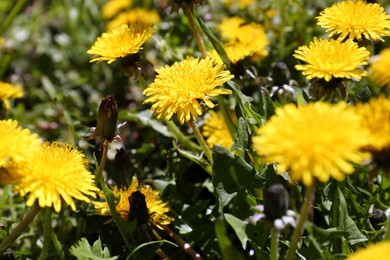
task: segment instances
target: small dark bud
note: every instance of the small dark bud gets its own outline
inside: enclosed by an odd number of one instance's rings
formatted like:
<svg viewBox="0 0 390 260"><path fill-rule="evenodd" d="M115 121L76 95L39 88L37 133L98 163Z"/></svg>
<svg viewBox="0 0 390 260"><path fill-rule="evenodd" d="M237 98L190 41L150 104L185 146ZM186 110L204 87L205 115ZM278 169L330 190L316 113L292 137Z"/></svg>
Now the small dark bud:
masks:
<svg viewBox="0 0 390 260"><path fill-rule="evenodd" d="M98 117L96 129L96 136L101 138L104 140L112 141L116 135L117 126L118 110L118 106L115 99L114 95L109 95L104 97L99 107Z"/></svg>
<svg viewBox="0 0 390 260"><path fill-rule="evenodd" d="M379 230L383 225L383 224L387 219L387 218L383 211L379 209L374 209L372 215L369 220L371 224L375 230Z"/></svg>
<svg viewBox="0 0 390 260"><path fill-rule="evenodd" d="M284 62L279 62L275 64L274 64L272 68L272 74L271 76L273 80L273 84L274 86L278 86L280 87L284 85L288 85L290 80L290 72L287 66Z"/></svg>
<svg viewBox="0 0 390 260"><path fill-rule="evenodd" d="M267 188L267 189L264 194L264 213L267 219L271 221L272 221L285 215L288 209L289 200L289 196L287 191L282 184L274 184Z"/></svg>
<svg viewBox="0 0 390 260"><path fill-rule="evenodd" d="M148 223L149 218L149 214L145 199L145 195L143 194L139 191L136 191L132 193L128 199L129 200L130 208L129 217L129 221L133 221L136 220L138 226Z"/></svg>

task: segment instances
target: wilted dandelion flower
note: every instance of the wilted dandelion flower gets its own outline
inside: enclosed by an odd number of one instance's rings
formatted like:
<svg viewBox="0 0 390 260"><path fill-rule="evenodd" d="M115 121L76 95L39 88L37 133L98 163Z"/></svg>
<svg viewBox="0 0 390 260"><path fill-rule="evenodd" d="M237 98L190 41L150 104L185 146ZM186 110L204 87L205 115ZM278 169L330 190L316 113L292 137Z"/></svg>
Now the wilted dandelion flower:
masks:
<svg viewBox="0 0 390 260"><path fill-rule="evenodd" d="M154 190L148 186L139 185L138 181L134 177L129 188L122 188L114 187L113 192L116 197L120 196L119 201L116 206L116 211L120 218L125 221L131 220L131 217L137 214L137 212L132 212L131 203L132 199L131 199L134 194L137 194L144 197L146 204L147 211L146 222L163 230L162 225L168 225L174 218L167 216L170 210L167 202L163 202L160 197L158 192ZM95 208L95 212L100 215L111 216L111 213L108 204L105 202L93 202ZM140 219L137 219L137 223L140 224Z"/></svg>
<svg viewBox="0 0 390 260"><path fill-rule="evenodd" d="M15 190L19 192L21 196L27 195L26 206L32 206L37 199L41 208L46 207L53 207L56 212L61 211L62 200L67 204L75 211L76 207L73 198L87 202L91 201L88 196L95 197L95 192L99 190L94 184L94 176L85 167L87 161L82 153L74 147L67 144L56 142L45 142L40 147L38 151L27 161L23 164L15 168L15 172L10 172L10 176L15 175L19 178L15 186Z"/></svg>
<svg viewBox="0 0 390 260"><path fill-rule="evenodd" d="M104 4L102 8L102 17L105 19L109 19L116 15L122 10L127 8L131 6L132 2L131 0L110 0Z"/></svg>
<svg viewBox="0 0 390 260"><path fill-rule="evenodd" d="M347 260L374 260L378 259L378 257L385 259L389 259L390 257L390 241L382 241L382 242L375 244L370 244L367 248L361 249L347 256Z"/></svg>
<svg viewBox="0 0 390 260"><path fill-rule="evenodd" d="M4 102L6 109L8 109L10 108L10 104L9 99L21 98L24 94L23 89L21 86L17 86L4 82L0 82L0 102Z"/></svg>
<svg viewBox="0 0 390 260"><path fill-rule="evenodd" d="M2 175L1 172L2 167L7 167L11 163L17 163L33 156L40 147L40 141L37 135L31 133L28 129L24 129L20 126L19 126L17 121L13 120L0 120L0 176Z"/></svg>
<svg viewBox="0 0 390 260"><path fill-rule="evenodd" d="M385 10L379 4L367 3L364 1L351 1L343 1L336 3L330 7L323 10L317 18L319 25L331 32L329 37L337 36L342 40L346 38L353 39L362 40L362 36L366 39L380 40L383 41L381 37L390 35L390 16L386 14Z"/></svg>
<svg viewBox="0 0 390 260"><path fill-rule="evenodd" d="M390 67L390 48L386 49L385 49L379 53L378 57L373 61L370 67L368 74L368 76L370 80L375 86L380 87L386 87L390 90L390 72L388 68Z"/></svg>
<svg viewBox="0 0 390 260"><path fill-rule="evenodd" d="M223 116L221 112L217 113L213 111L209 111L209 117L205 118L204 124L202 130L203 135L206 137L206 141L211 149L215 144L221 145L227 149L231 149L230 148L233 143L233 139Z"/></svg>
<svg viewBox="0 0 390 260"><path fill-rule="evenodd" d="M100 37L99 36L91 48L86 53L94 55L90 61L91 62L96 62L105 61L109 64L119 59L136 53L140 50L142 45L156 30L152 27L148 25L140 24L124 24L119 27L107 33L103 33Z"/></svg>
<svg viewBox="0 0 390 260"><path fill-rule="evenodd" d="M117 16L111 21L107 23L107 30L109 31L114 29L122 25L123 24L128 24L128 25L136 23L141 24L143 24L151 26L160 22L160 17L158 13L154 10L152 11L142 8L134 8L129 11L121 13Z"/></svg>
<svg viewBox="0 0 390 260"><path fill-rule="evenodd" d="M288 171L293 182L301 180L305 186L310 186L316 178L322 182L327 182L331 176L339 181L344 180L344 174L349 174L353 173L354 169L351 163L361 163L365 158L365 154L360 153L359 149L366 144L366 136L361 134L360 117L351 109L347 108L347 104L343 102L333 105L321 102L316 102L298 108L294 105L288 104L283 107L276 110L276 114L263 126L258 129L257 133L253 139L253 144L254 148L259 155L265 156L266 160L271 163L278 163L277 172L282 173Z"/></svg>
<svg viewBox="0 0 390 260"><path fill-rule="evenodd" d="M155 70L158 74L155 79L143 93L147 98L143 103L153 103L151 109L159 120L162 117L169 121L175 113L181 124L192 119L197 120L198 116L203 114L201 103L204 103L208 108L213 108L214 104L211 102L210 97L217 96L223 94L232 94L231 90L216 88L234 77L229 71L225 70L225 66L220 63L216 63L210 56L203 59L188 57L180 63L175 63L171 66L166 65L165 67Z"/></svg>
<svg viewBox="0 0 390 260"><path fill-rule="evenodd" d="M327 40L314 38L314 41L309 44L309 46L300 46L295 52L294 57L306 63L301 65L296 65L295 68L304 72L301 73L309 80L316 78L323 79L328 82L333 78L345 78L349 79L353 78L358 80L367 75L367 72L359 68L359 66L366 65L370 55L369 51L363 47L359 47L358 44L350 40L343 42L340 39L336 40Z"/></svg>

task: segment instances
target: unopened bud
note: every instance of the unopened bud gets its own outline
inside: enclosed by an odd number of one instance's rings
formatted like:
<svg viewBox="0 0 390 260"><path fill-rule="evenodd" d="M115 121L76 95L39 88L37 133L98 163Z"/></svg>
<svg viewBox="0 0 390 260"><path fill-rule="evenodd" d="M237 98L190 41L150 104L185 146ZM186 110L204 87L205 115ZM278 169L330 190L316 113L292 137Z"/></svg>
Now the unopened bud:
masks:
<svg viewBox="0 0 390 260"><path fill-rule="evenodd" d="M283 185L279 184L274 184L269 187L264 194L264 213L267 219L271 221L273 221L276 219L280 218L286 214L288 207L289 202L289 198L287 190L285 189Z"/></svg>
<svg viewBox="0 0 390 260"><path fill-rule="evenodd" d="M128 199L129 200L130 210L129 217L129 221L133 221L136 220L138 226L143 224L148 223L149 218L149 214L145 199L145 195L141 193L141 192L137 190L137 191L133 192Z"/></svg>
<svg viewBox="0 0 390 260"><path fill-rule="evenodd" d="M105 140L112 141L116 135L117 124L118 112L118 106L115 99L114 95L109 95L104 97L99 107L98 117L96 129L96 136L101 138Z"/></svg>
<svg viewBox="0 0 390 260"><path fill-rule="evenodd" d="M379 209L374 209L372 215L369 220L371 224L375 230L378 230L382 228L383 224L387 219L387 218L383 211Z"/></svg>

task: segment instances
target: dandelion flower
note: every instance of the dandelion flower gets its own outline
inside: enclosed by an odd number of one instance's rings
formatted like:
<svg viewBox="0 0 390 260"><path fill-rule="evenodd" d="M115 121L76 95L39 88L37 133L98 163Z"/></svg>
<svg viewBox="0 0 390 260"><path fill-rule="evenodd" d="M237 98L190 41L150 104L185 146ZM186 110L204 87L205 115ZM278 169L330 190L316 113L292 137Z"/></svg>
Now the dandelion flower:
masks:
<svg viewBox="0 0 390 260"><path fill-rule="evenodd" d="M9 109L10 107L9 99L12 99L19 98L23 97L23 90L21 86L17 86L4 82L0 82L0 102L4 102L6 109Z"/></svg>
<svg viewBox="0 0 390 260"><path fill-rule="evenodd" d="M32 134L28 129L24 129L20 126L19 126L17 121L13 120L0 120L0 168L5 167L10 163L16 163L24 160L34 155L34 154L39 148L40 144L40 140L36 134Z"/></svg>
<svg viewBox="0 0 390 260"><path fill-rule="evenodd" d="M368 76L370 80L375 86L380 87L386 87L390 90L390 72L388 69L390 66L390 48L388 48L380 52L378 58L373 61L370 67L368 74Z"/></svg>
<svg viewBox="0 0 390 260"><path fill-rule="evenodd" d="M386 14L385 10L379 4L367 3L364 1L341 1L322 11L318 17L318 25L322 26L327 32L331 31L329 37L337 36L342 40L346 38L353 39L362 40L362 38L384 41L381 37L390 35L389 29L390 27L390 16Z"/></svg>
<svg viewBox="0 0 390 260"><path fill-rule="evenodd" d="M333 105L321 102L309 104L298 108L291 104L285 106L276 110L276 114L263 126L258 129L257 133L253 139L253 144L255 149L259 155L265 155L267 161L271 163L278 163L277 170L279 174L288 171L293 182L301 180L305 186L310 186L316 178L322 182L327 182L331 176L338 181L344 180L344 174L349 174L353 173L354 169L351 163L360 163L364 160L366 155L358 151L367 141L364 135L359 134L361 129L359 116L343 102Z"/></svg>
<svg viewBox="0 0 390 260"><path fill-rule="evenodd" d="M385 241L378 243L369 245L367 248L361 249L349 255L348 254L347 260L374 260L378 259L378 255L379 256L384 259L389 259L390 257L390 241Z"/></svg>
<svg viewBox="0 0 390 260"><path fill-rule="evenodd" d="M137 53L141 49L142 44L156 31L153 27L147 25L141 24L132 24L130 25L124 24L119 27L107 33L103 33L100 37L99 36L91 48L86 53L94 55L90 61L90 62L94 62L107 61L108 64L110 64L118 59Z"/></svg>
<svg viewBox="0 0 390 260"><path fill-rule="evenodd" d="M102 10L102 17L105 19L109 19L116 15L122 10L127 8L131 6L132 2L131 0L110 0L105 4L103 5Z"/></svg>
<svg viewBox="0 0 390 260"><path fill-rule="evenodd" d="M340 39L336 40L327 40L314 38L314 41L310 43L309 47L307 46L300 46L295 52L294 57L306 63L302 65L296 65L295 68L304 72L301 73L309 80L315 78L324 79L328 82L333 78L345 78L349 79L353 78L358 80L367 75L367 72L359 68L359 66L366 65L370 54L366 48L357 46L359 45L351 40L343 42Z"/></svg>
<svg viewBox="0 0 390 260"><path fill-rule="evenodd" d="M224 45L224 49L229 59L233 64L237 64L239 61L244 59L253 55L257 49L253 45L236 42L233 43ZM220 57L217 52L214 50L209 53L209 56L213 57L215 59L219 62L222 63L222 61Z"/></svg>
<svg viewBox="0 0 390 260"><path fill-rule="evenodd" d="M357 110L362 119L363 128L369 132L369 141L366 150L373 152L390 151L390 99L385 98L383 95L378 98L372 99L367 103L357 105Z"/></svg>
<svg viewBox="0 0 390 260"><path fill-rule="evenodd" d="M224 18L218 26L217 24L217 29L218 29L222 37L223 38L229 41L237 39L239 34L240 26L246 22L243 18L237 16L233 16L233 17Z"/></svg>
<svg viewBox="0 0 390 260"><path fill-rule="evenodd" d="M221 94L232 94L231 90L216 88L234 77L229 71L225 70L225 66L220 63L216 63L210 56L203 59L189 57L180 63L175 62L172 66L168 66L155 70L158 74L154 82L142 93L148 97L143 103L153 103L151 109L159 120L162 117L169 121L175 113L181 124L192 119L197 120L198 116L203 114L201 103L202 101L208 108L213 108L214 104L210 101L210 97L217 96Z"/></svg>
<svg viewBox="0 0 390 260"><path fill-rule="evenodd" d="M39 150L27 161L23 167L17 167L15 174L20 177L14 189L19 192L21 196L27 195L26 206L32 206L37 199L41 208L46 207L53 207L56 212L61 211L62 200L67 204L75 211L76 207L73 199L77 199L82 201L89 202L88 196L95 197L95 192L99 190L94 183L94 176L85 167L87 161L82 153L74 147L70 145L57 142L46 142L41 145Z"/></svg>
<svg viewBox="0 0 390 260"><path fill-rule="evenodd" d="M223 116L221 112L217 113L213 111L209 111L210 116L206 118L204 123L203 130L203 134L206 138L206 141L211 149L215 144L221 145L227 149L231 149L230 148L233 143L233 139Z"/></svg>
<svg viewBox="0 0 390 260"><path fill-rule="evenodd" d="M124 12L120 14L107 24L107 30L110 31L122 25L123 24L135 24L133 23L144 24L150 26L151 26L160 22L160 18L158 14L155 10L151 11L146 10L148 9L138 8L134 8L127 12Z"/></svg>
<svg viewBox="0 0 390 260"><path fill-rule="evenodd" d="M121 219L125 221L129 220L130 216L136 214L136 212L132 212L131 205L130 203L132 195L137 194L142 194L145 200L147 209L147 222L151 225L155 226L163 230L162 225L168 225L174 219L167 215L170 210L167 202L163 202L160 197L159 193L148 186L139 185L138 181L134 177L129 188L125 189L116 187L113 188L113 192L116 197L120 197L119 201L116 206L116 211ZM111 216L111 213L108 204L105 202L94 202L95 212L100 215ZM137 220L138 224L139 222L138 218Z"/></svg>

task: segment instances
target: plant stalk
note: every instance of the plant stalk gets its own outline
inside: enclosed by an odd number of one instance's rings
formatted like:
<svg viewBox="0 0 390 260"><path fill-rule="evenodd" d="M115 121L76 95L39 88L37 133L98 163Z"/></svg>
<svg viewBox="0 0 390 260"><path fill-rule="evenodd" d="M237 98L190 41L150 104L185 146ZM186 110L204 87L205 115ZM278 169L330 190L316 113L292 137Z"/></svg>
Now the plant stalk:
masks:
<svg viewBox="0 0 390 260"><path fill-rule="evenodd" d="M40 254L38 258L38 260L45 260L47 257L50 245L51 239L51 229L52 231L51 222L51 208L47 208L49 207L45 208L44 227L44 236L43 247Z"/></svg>
<svg viewBox="0 0 390 260"><path fill-rule="evenodd" d="M108 150L109 142L106 138L103 143L103 149L101 161L99 165L98 171L96 175L95 181L95 185L98 186L100 179L102 176L103 171L105 167L107 159L107 154Z"/></svg>
<svg viewBox="0 0 390 260"><path fill-rule="evenodd" d="M280 234L278 230L273 226L271 230L271 251L270 260L278 260L278 248L279 236Z"/></svg>
<svg viewBox="0 0 390 260"><path fill-rule="evenodd" d="M193 34L199 48L202 54L202 55L204 59L207 55L207 52L205 46L205 45L198 29L196 25L193 13L191 8L187 7L188 8L183 8L183 11L188 21Z"/></svg>
<svg viewBox="0 0 390 260"><path fill-rule="evenodd" d="M194 120L192 119L188 121L188 125L191 129L192 130L195 137L199 143L199 144L202 148L207 158L212 165L213 163L213 161L212 152L204 139L199 129L196 125Z"/></svg>

